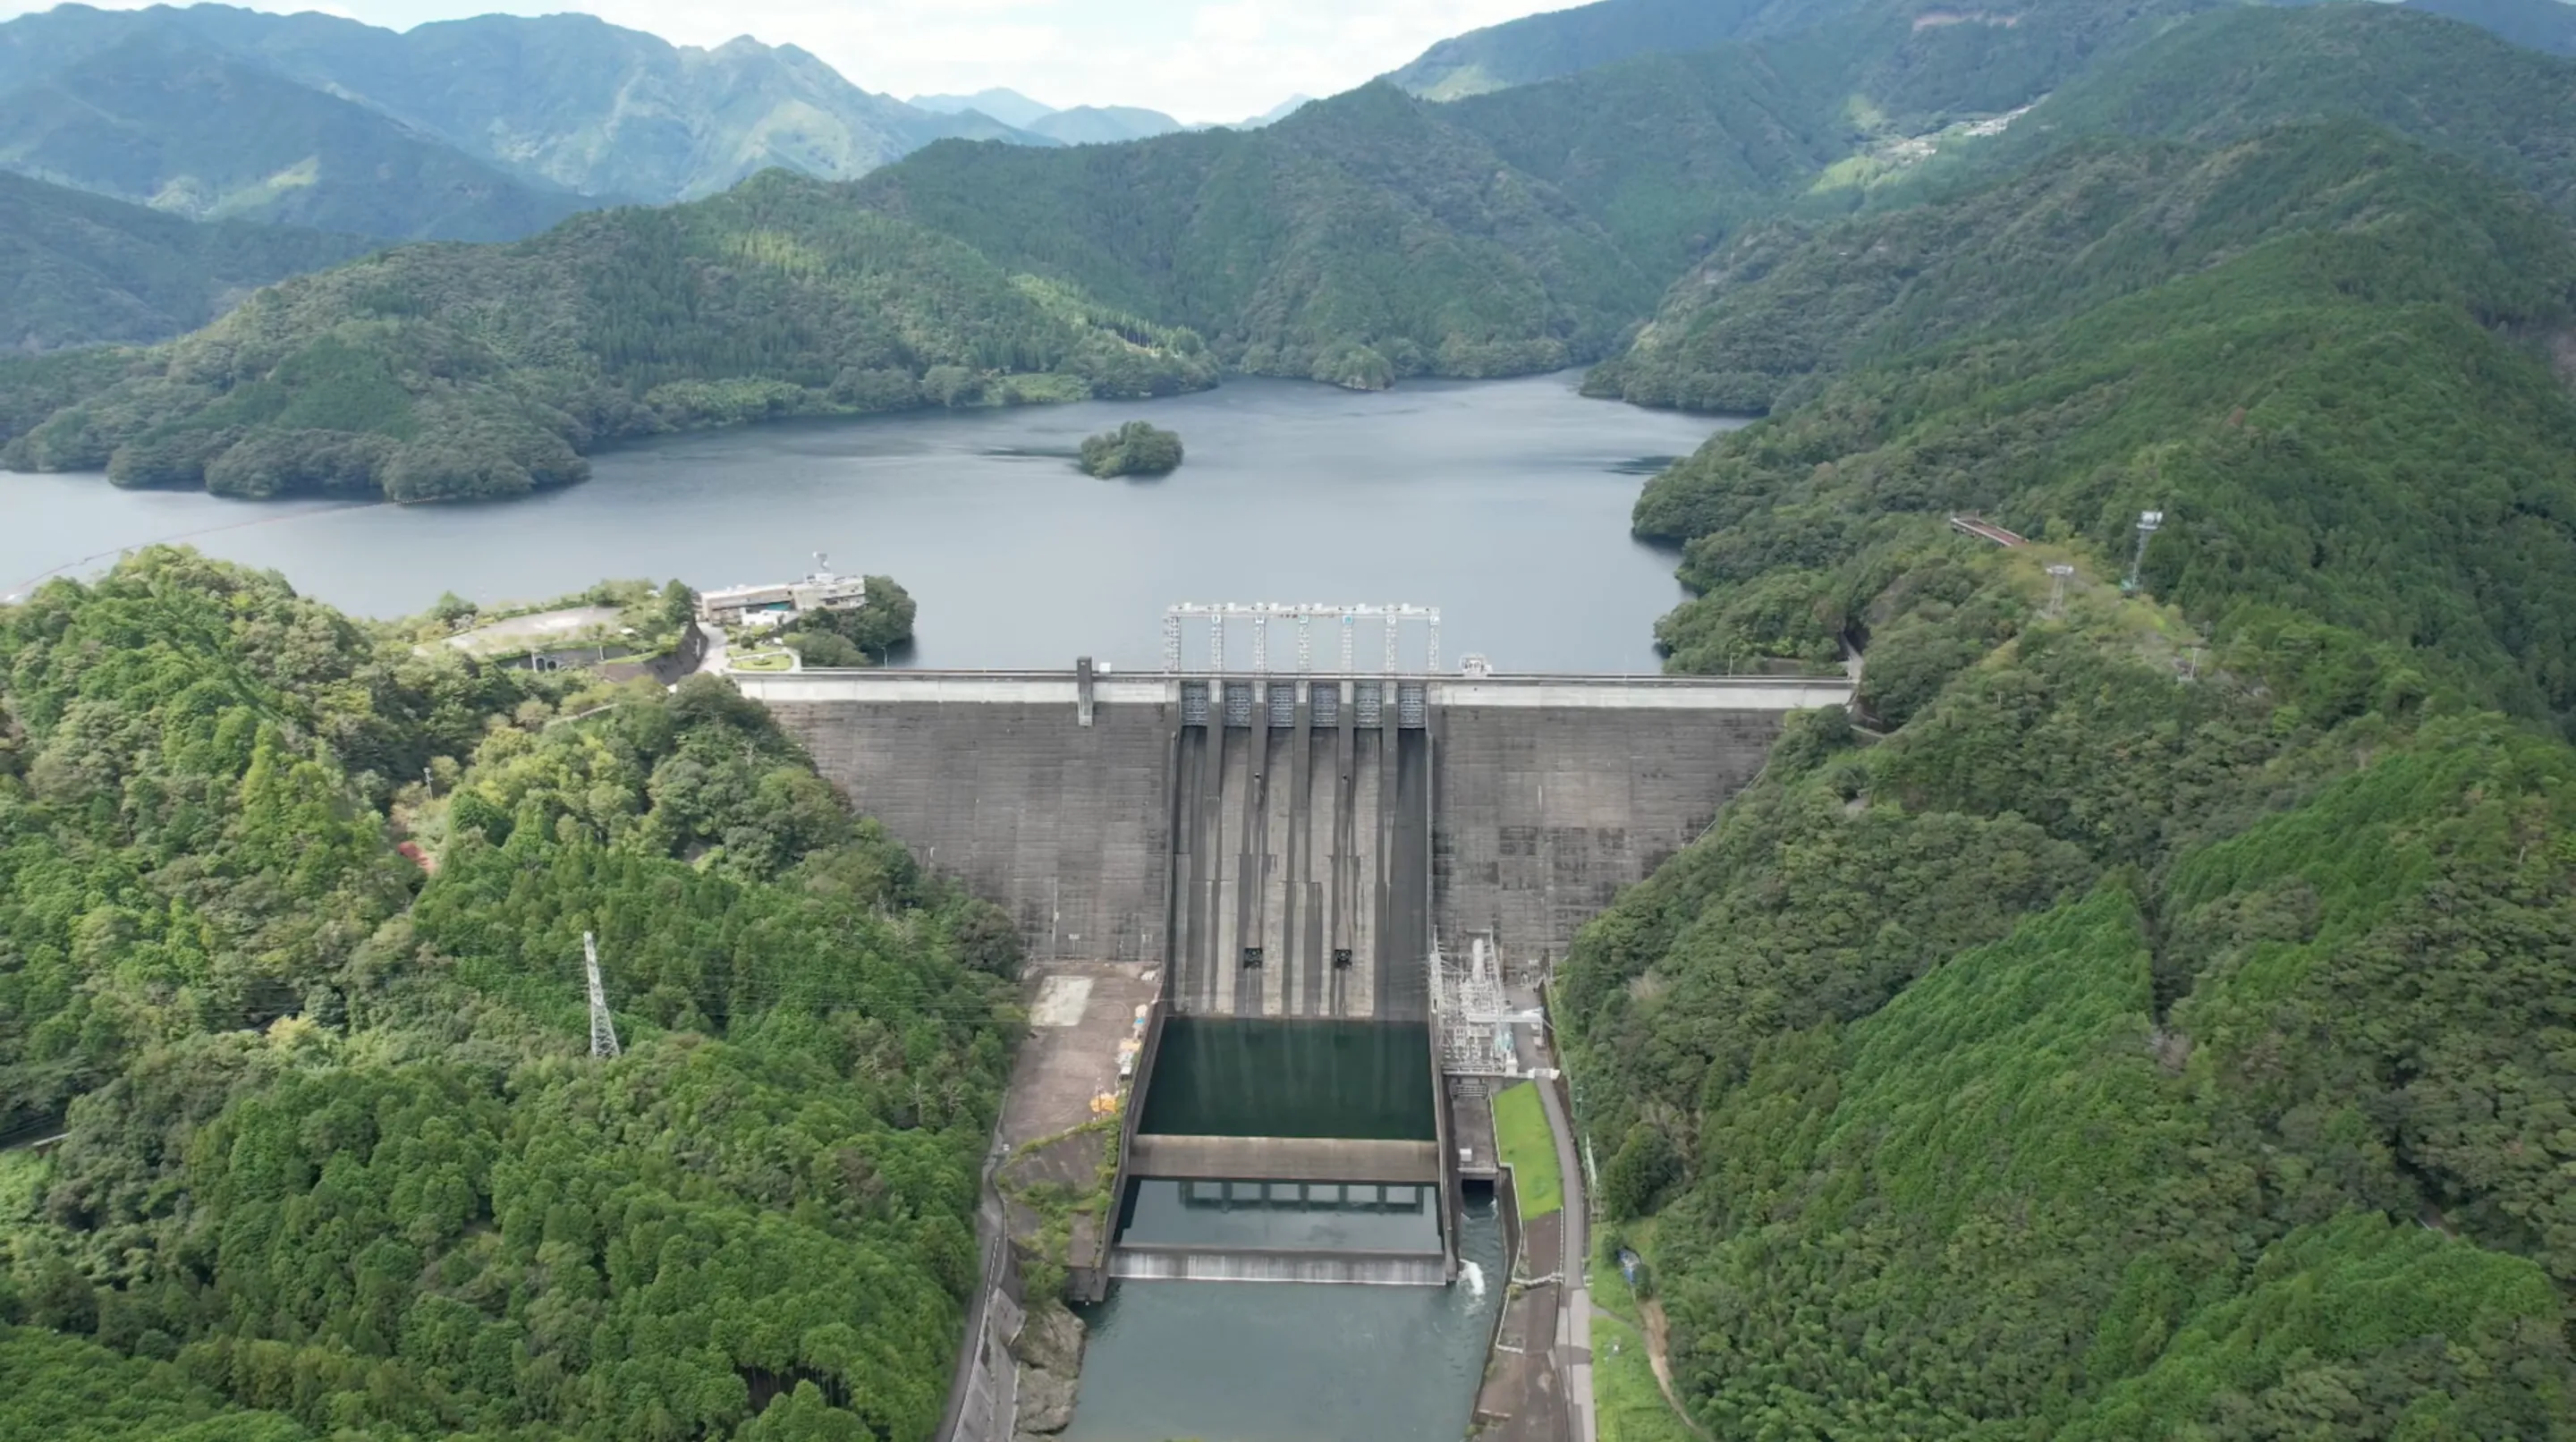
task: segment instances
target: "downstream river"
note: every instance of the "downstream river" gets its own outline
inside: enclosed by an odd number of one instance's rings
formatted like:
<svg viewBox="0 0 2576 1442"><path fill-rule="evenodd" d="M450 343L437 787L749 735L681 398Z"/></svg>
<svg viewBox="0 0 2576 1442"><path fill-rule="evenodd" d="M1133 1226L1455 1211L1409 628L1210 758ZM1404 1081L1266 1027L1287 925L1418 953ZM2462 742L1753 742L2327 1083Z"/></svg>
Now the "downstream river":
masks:
<svg viewBox="0 0 2576 1442"><path fill-rule="evenodd" d="M822 550L835 570L892 574L921 604L916 666L1058 668L1087 653L1131 670L1159 664L1161 609L1175 601L1401 602L1442 607L1446 656L1482 651L1507 670L1652 671L1651 622L1680 599L1671 558L1629 538L1628 514L1645 474L1730 423L1580 398L1571 373L1496 383L1418 382L1371 395L1304 383L1238 378L1211 392L1163 400L791 423L661 439L595 456L591 482L519 501L417 508L225 501L198 493L117 491L95 475L0 475L11 523L0 529L0 595L57 568L94 569L123 547L179 537L209 553L283 571L298 588L360 615L409 615L450 590L479 602L544 599L610 576L680 577L701 588L802 575ZM1079 473L1070 458L1082 437L1141 416L1182 434L1189 461L1169 478L1102 482Z"/></svg>

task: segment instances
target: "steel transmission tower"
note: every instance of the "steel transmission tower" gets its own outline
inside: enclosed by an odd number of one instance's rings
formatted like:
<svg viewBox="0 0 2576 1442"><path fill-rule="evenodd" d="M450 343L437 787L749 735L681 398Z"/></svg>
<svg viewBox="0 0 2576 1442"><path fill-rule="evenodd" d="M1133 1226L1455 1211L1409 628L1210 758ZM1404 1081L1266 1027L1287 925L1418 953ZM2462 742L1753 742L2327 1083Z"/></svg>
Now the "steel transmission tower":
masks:
<svg viewBox="0 0 2576 1442"><path fill-rule="evenodd" d="M593 933L586 931L583 936L590 1026L590 1047L593 1058L614 1058L621 1055L621 1049L605 999Z"/></svg>
<svg viewBox="0 0 2576 1442"><path fill-rule="evenodd" d="M2144 555L2151 537L2160 529L2164 519L2164 513L2160 510L2141 511L2136 527L2137 541L2131 566L2123 586L2124 592L2134 592L2140 586Z"/></svg>

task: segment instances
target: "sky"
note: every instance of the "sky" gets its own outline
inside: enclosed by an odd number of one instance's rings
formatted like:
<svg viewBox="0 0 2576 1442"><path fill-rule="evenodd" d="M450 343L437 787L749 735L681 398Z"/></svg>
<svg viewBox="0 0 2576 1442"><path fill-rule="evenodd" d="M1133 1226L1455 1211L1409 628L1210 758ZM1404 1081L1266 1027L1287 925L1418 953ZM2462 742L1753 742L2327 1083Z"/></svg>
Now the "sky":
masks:
<svg viewBox="0 0 2576 1442"><path fill-rule="evenodd" d="M1442 37L1581 0L499 0L262 0L259 10L320 10L395 29L500 10L524 15L579 10L683 44L714 46L743 33L770 44L795 44L821 57L862 88L903 97L1007 86L1058 108L1081 104L1138 104L1193 121L1231 121L1262 113L1295 94L1325 97L1398 67ZM1 17L50 7L0 0ZM105 8L123 8L128 0L91 0Z"/></svg>

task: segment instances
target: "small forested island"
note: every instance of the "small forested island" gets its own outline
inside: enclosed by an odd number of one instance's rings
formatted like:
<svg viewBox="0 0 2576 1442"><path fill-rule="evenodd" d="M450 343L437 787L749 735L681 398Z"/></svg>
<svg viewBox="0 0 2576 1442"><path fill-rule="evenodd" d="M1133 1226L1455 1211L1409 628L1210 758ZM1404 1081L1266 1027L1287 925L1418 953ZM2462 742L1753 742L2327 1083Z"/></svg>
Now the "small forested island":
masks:
<svg viewBox="0 0 2576 1442"><path fill-rule="evenodd" d="M1107 478L1130 475L1164 475L1180 467L1185 456L1181 437L1175 432L1159 429L1144 421L1131 421L1114 430L1087 438L1080 447L1080 462L1083 470L1094 477Z"/></svg>

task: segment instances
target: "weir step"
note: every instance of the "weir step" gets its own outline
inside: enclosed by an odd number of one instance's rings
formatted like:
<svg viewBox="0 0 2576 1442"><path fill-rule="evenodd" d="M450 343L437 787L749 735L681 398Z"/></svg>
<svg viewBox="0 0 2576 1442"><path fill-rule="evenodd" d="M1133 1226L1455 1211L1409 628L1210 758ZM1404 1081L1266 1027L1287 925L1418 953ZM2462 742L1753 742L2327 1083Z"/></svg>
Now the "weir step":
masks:
<svg viewBox="0 0 2576 1442"><path fill-rule="evenodd" d="M1113 1278L1132 1281L1163 1280L1258 1282L1361 1285L1444 1286L1448 1280L1445 1258L1439 1253L1388 1254L1207 1249L1175 1246L1123 1245L1112 1253L1109 1272Z"/></svg>
<svg viewBox="0 0 2576 1442"><path fill-rule="evenodd" d="M1437 1144L1426 1141L1217 1136L1139 1133L1131 1145L1128 1166L1130 1176L1179 1179L1431 1184L1440 1179Z"/></svg>

